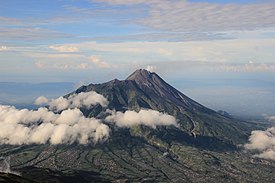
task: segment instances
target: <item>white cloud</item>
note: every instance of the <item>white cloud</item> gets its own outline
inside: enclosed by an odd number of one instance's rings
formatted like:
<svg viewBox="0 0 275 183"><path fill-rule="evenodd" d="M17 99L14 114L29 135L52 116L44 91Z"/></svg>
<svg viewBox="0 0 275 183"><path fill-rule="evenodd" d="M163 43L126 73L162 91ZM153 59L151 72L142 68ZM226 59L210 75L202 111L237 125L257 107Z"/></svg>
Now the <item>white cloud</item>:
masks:
<svg viewBox="0 0 275 183"><path fill-rule="evenodd" d="M94 55L93 55L90 57L90 61L98 67L101 68L110 68L110 65L108 63L103 60L102 59L101 57Z"/></svg>
<svg viewBox="0 0 275 183"><path fill-rule="evenodd" d="M275 71L275 64L267 64L263 63L259 64L255 64L250 62L251 63L243 64L220 64L213 67L211 68L215 69L227 71L236 72L256 72L271 71Z"/></svg>
<svg viewBox="0 0 275 183"><path fill-rule="evenodd" d="M34 41L49 40L54 39L54 40L62 38L65 38L74 37L71 35L59 32L52 30L45 29L39 28L1 28L0 31L0 38L3 42L4 40L13 41Z"/></svg>
<svg viewBox="0 0 275 183"><path fill-rule="evenodd" d="M88 64L86 63L80 63L82 64L78 64L77 67L79 69L84 70L89 68Z"/></svg>
<svg viewBox="0 0 275 183"><path fill-rule="evenodd" d="M43 105L48 103L48 99L46 97L42 96L38 97L35 101L35 104L38 105Z"/></svg>
<svg viewBox="0 0 275 183"><path fill-rule="evenodd" d="M268 119L270 121L275 122L275 116L269 116Z"/></svg>
<svg viewBox="0 0 275 183"><path fill-rule="evenodd" d="M257 131L252 131L251 135L249 138L249 143L244 146L247 150L252 150L256 151L256 154L253 156L257 157L267 159L275 160L275 127L270 127L272 128L269 128L265 131L255 130Z"/></svg>
<svg viewBox="0 0 275 183"><path fill-rule="evenodd" d="M106 117L106 121L112 122L116 124L119 127L130 127L139 125L143 125L148 126L154 128L156 128L156 126L171 126L169 125L177 126L177 124L176 119L172 116L167 114L152 110L147 110L143 109L138 112L132 111L127 111L123 113L121 112L111 111L111 115Z"/></svg>
<svg viewBox="0 0 275 183"><path fill-rule="evenodd" d="M29 56L33 58L40 59L44 58L53 59L58 59L60 61L62 59L80 59L87 58L83 55L79 54L61 53L45 53L33 52L31 53L23 53L27 56Z"/></svg>
<svg viewBox="0 0 275 183"><path fill-rule="evenodd" d="M46 101L49 101L45 104L47 104L49 105L49 109L57 112L60 111L67 109L76 108L80 108L82 107L89 108L97 104L99 104L104 107L106 107L108 104L108 100L103 96L93 91L89 91L91 92L82 92L77 94L73 94L71 95L67 98L65 98L61 96L59 98L50 100L50 101L45 97L41 96L36 99L36 104L40 105L42 101L44 105Z"/></svg>
<svg viewBox="0 0 275 183"><path fill-rule="evenodd" d="M155 66L149 65L146 67L146 70L150 72L154 72L155 68Z"/></svg>
<svg viewBox="0 0 275 183"><path fill-rule="evenodd" d="M74 52L78 52L79 50L77 47L69 46L62 45L58 46L53 45L49 46L50 49L60 52L72 52L70 53Z"/></svg>
<svg viewBox="0 0 275 183"><path fill-rule="evenodd" d="M145 4L151 4L158 3L161 1L157 0L149 0L151 1L145 0L133 0L135 1L131 0L93 0L97 2L102 2L111 4L116 5L130 5Z"/></svg>
<svg viewBox="0 0 275 183"><path fill-rule="evenodd" d="M0 49L0 51L6 51L10 49L6 46L1 46Z"/></svg>
<svg viewBox="0 0 275 183"><path fill-rule="evenodd" d="M84 55L72 53L44 53L37 51L38 52L32 51L34 52L24 52L23 54L28 57L30 57L35 60L38 60L35 62L35 66L40 69L45 69L64 70L84 70L92 68L92 64L88 62L90 61L87 59L89 58Z"/></svg>
<svg viewBox="0 0 275 183"><path fill-rule="evenodd" d="M228 63L236 63L245 64L252 60L255 65L262 63L272 63L274 59L272 52L275 48L275 39L235 39L231 40L200 41L176 42L130 42L108 43L84 42L72 45L84 51L89 52L95 51L102 52L108 52L111 56L112 62L121 60L121 57L130 61L136 60L146 62L151 62L158 61L159 64L163 61L191 61ZM100 62L98 57L94 57L95 62Z"/></svg>
<svg viewBox="0 0 275 183"><path fill-rule="evenodd" d="M45 108L40 108L36 111L32 111L25 109L19 110L12 106L8 106L0 105L0 144L22 145L23 144L43 144L47 143L56 144L67 144L76 143L85 144L93 142L93 143L97 143L98 141L105 140L109 137L109 127L98 120L93 118L87 118L83 115L79 109L68 109L63 111L59 114L54 113Z"/></svg>
<svg viewBox="0 0 275 183"><path fill-rule="evenodd" d="M163 66L168 68L175 67L176 70L181 68L172 64L172 62L177 62L180 64L184 64L189 63L190 67L195 68L212 68L216 70L224 70L230 72L263 72L274 71L275 67L273 63L274 57L271 51L275 49L275 39L233 39L231 40L198 41L176 42L121 42L107 43L85 42L74 44L64 44L63 47L73 47L83 51L84 55L69 53L56 53L28 52L23 54L36 60L35 64L37 68L43 69L68 70L86 70L96 68L113 68L115 67L134 68L133 63L137 63L137 67L145 67L148 65L157 65L157 69L161 69ZM108 63L98 55L84 56L94 52L101 52L100 55L104 55L110 62Z"/></svg>
<svg viewBox="0 0 275 183"><path fill-rule="evenodd" d="M37 68L42 69L46 68L46 65L44 63L40 62L36 62L35 65Z"/></svg>
<svg viewBox="0 0 275 183"><path fill-rule="evenodd" d="M266 27L275 27L275 5L272 3L238 4L231 3L225 4L202 2L192 2L185 0L177 0L173 1L163 0L161 1L157 0L149 1L141 0L135 1L125 0L127 1L119 0L98 0L98 1L107 3L111 5L128 5L140 7L136 5L144 5L148 6L148 16L137 21L140 24L149 27L161 30L177 31L182 32L190 32L194 31L198 32L217 31L244 30L251 30Z"/></svg>

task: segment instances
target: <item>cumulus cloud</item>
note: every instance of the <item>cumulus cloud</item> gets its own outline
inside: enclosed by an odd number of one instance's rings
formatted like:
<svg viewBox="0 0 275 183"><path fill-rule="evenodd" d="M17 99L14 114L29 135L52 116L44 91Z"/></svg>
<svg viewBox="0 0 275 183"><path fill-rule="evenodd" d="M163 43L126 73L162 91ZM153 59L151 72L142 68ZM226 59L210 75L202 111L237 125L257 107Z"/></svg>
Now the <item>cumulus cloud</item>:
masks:
<svg viewBox="0 0 275 183"><path fill-rule="evenodd" d="M266 116L266 119L270 121L271 122L275 122L275 116Z"/></svg>
<svg viewBox="0 0 275 183"><path fill-rule="evenodd" d="M12 106L0 105L0 144L22 145L23 144L43 144L47 143L56 144L68 144L75 143L86 144L90 142L97 143L98 141L102 141L106 140L109 136L109 127L101 122L100 120L93 118L86 118L79 109L68 109L63 111L59 114L56 114L46 108L42 107L37 110L29 110L25 109L19 110Z"/></svg>
<svg viewBox="0 0 275 183"><path fill-rule="evenodd" d="M101 68L110 68L110 65L108 63L103 60L102 59L101 57L94 55L93 55L90 57L90 61L98 67Z"/></svg>
<svg viewBox="0 0 275 183"><path fill-rule="evenodd" d="M43 105L48 103L48 99L46 97L42 96L38 97L35 101L35 104L38 105Z"/></svg>
<svg viewBox="0 0 275 183"><path fill-rule="evenodd" d="M80 107L89 107L96 104L107 106L108 102L103 96L94 92L87 92L85 93L73 94L67 98L61 97L50 101L44 97L38 97L35 104L43 104L47 103L49 107L41 107L36 110L20 109L22 110L17 109L13 106L4 105L0 105L0 144L20 145L25 144L44 144L48 143L53 144L70 144L75 143L86 144L91 142L96 143L100 141L105 141L109 136L110 128L99 119L93 118L86 118L79 108ZM130 127L138 125L143 125L154 128L157 126L177 126L176 118L167 114L152 110L143 109L138 112L132 111L121 112L111 111L106 112L110 114L105 118L105 122L114 123L119 127Z"/></svg>
<svg viewBox="0 0 275 183"><path fill-rule="evenodd" d="M7 51L8 49L8 47L6 46L1 46L0 49L0 51Z"/></svg>
<svg viewBox="0 0 275 183"><path fill-rule="evenodd" d="M72 52L70 53L74 52L78 52L80 50L76 47L70 46L65 45L57 46L52 45L48 47L51 49L59 52Z"/></svg>
<svg viewBox="0 0 275 183"><path fill-rule="evenodd" d="M143 109L138 112L132 111L126 111L125 113L113 111L111 111L111 115L106 117L106 121L115 123L118 127L130 127L138 125L143 125L148 126L154 128L156 128L156 126L171 126L169 125L177 126L177 124L176 120L173 116L163 113L153 110L149 110Z"/></svg>
<svg viewBox="0 0 275 183"><path fill-rule="evenodd" d="M46 97L42 96L38 97L35 102L35 104L39 105L42 104L48 104L50 110L57 112L67 109L78 108L84 107L89 108L97 104L99 104L104 107L106 107L108 104L108 100L103 96L93 91L89 91L91 92L82 92L77 94L73 94L71 95L67 98L65 98L61 96L59 98L50 100L50 102Z"/></svg>
<svg viewBox="0 0 275 183"><path fill-rule="evenodd" d="M90 68L89 67L87 63L81 63L77 65L77 68L83 70Z"/></svg>
<svg viewBox="0 0 275 183"><path fill-rule="evenodd" d="M253 156L257 157L267 159L275 160L275 127L270 127L272 128L269 128L265 131L255 130L257 131L252 131L251 135L249 138L249 143L244 146L247 150L253 150L257 153Z"/></svg>

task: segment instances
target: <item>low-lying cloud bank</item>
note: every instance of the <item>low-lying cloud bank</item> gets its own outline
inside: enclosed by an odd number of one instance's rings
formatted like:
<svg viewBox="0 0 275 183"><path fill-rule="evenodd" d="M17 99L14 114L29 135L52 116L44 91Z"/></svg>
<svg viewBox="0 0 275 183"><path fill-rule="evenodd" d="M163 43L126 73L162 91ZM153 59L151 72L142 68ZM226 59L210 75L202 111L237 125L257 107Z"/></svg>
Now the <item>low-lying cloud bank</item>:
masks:
<svg viewBox="0 0 275 183"><path fill-rule="evenodd" d="M267 117L267 119L271 122L275 122L275 116L271 116Z"/></svg>
<svg viewBox="0 0 275 183"><path fill-rule="evenodd" d="M267 159L275 160L275 127L270 127L272 128L269 128L265 131L255 130L257 131L252 131L251 135L249 139L249 143L244 146L246 150L253 150L257 153L253 156L257 157Z"/></svg>
<svg viewBox="0 0 275 183"><path fill-rule="evenodd" d="M82 92L77 94L73 94L71 95L67 98L62 97L62 96L56 99L52 99L50 102L46 97L42 96L38 97L35 102L36 105L49 105L49 109L53 111L58 112L66 109L79 108L84 107L89 108L97 104L99 104L104 107L106 107L108 104L108 100L103 96L93 91L89 91L91 92Z"/></svg>
<svg viewBox="0 0 275 183"><path fill-rule="evenodd" d="M109 137L109 127L106 125L100 122L100 120L92 118L86 118L79 109L68 109L63 111L59 114L56 114L46 108L40 108L36 111L29 110L25 109L19 110L12 106L0 105L0 144L22 145L23 144L43 144L47 143L56 144L70 144L76 142L76 143L85 144L89 143L90 140L95 143L99 141L104 140Z"/></svg>
<svg viewBox="0 0 275 183"><path fill-rule="evenodd" d="M106 121L115 123L118 127L130 127L139 125L143 125L148 126L154 128L156 128L156 126L167 126L172 125L177 126L177 122L175 118L172 116L167 114L152 110L147 110L143 109L138 112L132 111L126 111L125 113L112 111L110 116L106 117Z"/></svg>
<svg viewBox="0 0 275 183"><path fill-rule="evenodd" d="M4 105L0 105L0 144L20 145L25 144L44 144L48 143L56 145L57 144L68 144L77 143L81 144L96 143L100 141L104 141L109 138L110 127L102 122L114 123L119 127L130 127L139 125L143 125L154 128L157 126L177 126L177 121L173 116L153 110L147 110L143 109L138 112L133 111L119 112L107 110L108 116L104 119L86 118L79 108L84 107L89 108L97 104L107 107L108 103L107 99L101 95L95 92L87 92L85 93L73 94L67 98L61 97L50 101L45 97L41 96L34 102L38 105L48 105L48 107L41 107L36 110L20 109L22 110L17 109L13 106Z"/></svg>

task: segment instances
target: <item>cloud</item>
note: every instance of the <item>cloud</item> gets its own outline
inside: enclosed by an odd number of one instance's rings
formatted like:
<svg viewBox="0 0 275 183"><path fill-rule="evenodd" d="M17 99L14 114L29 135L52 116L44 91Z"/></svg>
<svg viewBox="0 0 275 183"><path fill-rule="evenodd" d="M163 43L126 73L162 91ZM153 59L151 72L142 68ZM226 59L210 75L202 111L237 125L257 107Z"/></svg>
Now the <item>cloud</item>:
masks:
<svg viewBox="0 0 275 183"><path fill-rule="evenodd" d="M54 40L64 38L72 38L73 36L69 34L63 33L56 31L47 29L39 28L35 28L29 27L31 28L1 28L0 31L0 39L3 41L27 41L35 41L50 40Z"/></svg>
<svg viewBox="0 0 275 183"><path fill-rule="evenodd" d="M130 0L93 0L96 2L102 2L115 5L130 5L145 4L154 4L159 3L159 0L153 0L149 1L145 0L134 0L136 1Z"/></svg>
<svg viewBox="0 0 275 183"><path fill-rule="evenodd" d="M249 62L251 63L243 64L219 64L213 67L213 69L224 70L224 71L237 72L259 72L270 71L274 71L275 69L275 64L266 64L264 63L256 64Z"/></svg>
<svg viewBox="0 0 275 183"><path fill-rule="evenodd" d="M79 63L81 64L73 63L53 63L55 64L44 63L40 61L36 62L35 61L35 66L40 69L47 69L64 70L84 70L89 69L92 67L89 64L85 63Z"/></svg>
<svg viewBox="0 0 275 183"><path fill-rule="evenodd" d="M84 70L89 68L88 64L86 63L80 63L82 64L78 64L77 67L79 69Z"/></svg>
<svg viewBox="0 0 275 183"><path fill-rule="evenodd" d="M172 61L187 61L192 62L196 61L203 62L219 62L220 64L234 63L245 64L252 60L254 64L249 64L249 66L254 65L254 69L258 64L265 63L272 63L273 57L270 50L275 49L275 39L232 39L230 40L200 41L172 42L130 42L108 43L88 42L84 42L76 44L68 44L71 46L77 47L86 52L107 52L111 55L110 60L118 62L126 58L129 61L142 61L147 64L156 61L160 64L165 61L169 62ZM263 70L263 65L259 67ZM94 59L100 59L96 56Z"/></svg>
<svg viewBox="0 0 275 183"><path fill-rule="evenodd" d="M257 131L252 131L251 135L249 138L249 143L244 146L246 150L254 150L256 154L254 156L259 158L275 160L275 127L270 127L272 128L269 128L265 131L255 130Z"/></svg>
<svg viewBox="0 0 275 183"><path fill-rule="evenodd" d="M35 104L38 105L43 105L48 103L48 99L46 97L42 96L38 97L35 101Z"/></svg>
<svg viewBox="0 0 275 183"><path fill-rule="evenodd" d="M35 14L35 15L27 17L21 18L16 18L6 17L0 16L1 27L2 26L9 27L37 27L41 26L52 25L69 24L79 22L85 20L83 17L73 16L75 15L57 16L40 18L36 17L37 14Z"/></svg>
<svg viewBox="0 0 275 183"><path fill-rule="evenodd" d="M97 104L99 104L104 107L106 107L108 104L108 100L103 96L93 91L89 91L91 92L82 92L77 94L73 94L71 95L67 98L62 97L62 96L56 99L53 99L49 101L46 97L41 96L36 99L37 104L41 103L45 104L45 102L48 101L46 104L48 104L50 110L58 112L66 109L79 108L83 107L88 108L89 108Z"/></svg>
<svg viewBox="0 0 275 183"><path fill-rule="evenodd" d="M90 58L89 57L90 61L98 67L101 68L110 68L110 65L106 62L104 60L103 61L101 57L94 55L93 54Z"/></svg>
<svg viewBox="0 0 275 183"><path fill-rule="evenodd" d="M275 122L275 116L269 116L267 119L272 122Z"/></svg>
<svg viewBox="0 0 275 183"><path fill-rule="evenodd" d="M37 52L24 52L23 54L28 57L30 57L37 61L34 63L37 68L41 69L45 69L64 70L83 70L92 68L92 65L86 56L81 54L69 53L39 53L39 51Z"/></svg>
<svg viewBox="0 0 275 183"><path fill-rule="evenodd" d="M36 110L20 109L22 110L17 109L13 106L4 105L0 105L0 144L20 145L25 144L44 144L48 143L56 145L57 144L66 144L79 143L81 144L96 143L100 141L104 141L109 138L110 128L99 119L91 118L86 118L79 108L84 107L88 108L98 103L103 106L108 106L108 101L103 96L98 94L95 92L85 92L87 93L72 94L68 98L60 97L48 102L48 99L44 97L39 97L36 101L37 104L43 104L47 103L49 107L41 107ZM177 126L177 123L174 117L167 114L152 110L147 110L143 109L138 112L132 111L126 111L125 113L112 111L106 111L111 114L105 118L105 122L113 122L119 127L130 127L138 125L143 125L155 128L158 126Z"/></svg>
<svg viewBox="0 0 275 183"><path fill-rule="evenodd" d="M176 42L192 41L213 40L217 40L232 39L238 35L230 35L229 33L215 32L167 32L163 32L161 33L145 33L129 35L113 36L100 36L92 38L93 41L103 41L122 42L129 41L129 40L134 41L138 41L157 42L161 41Z"/></svg>
<svg viewBox="0 0 275 183"><path fill-rule="evenodd" d="M0 46L0 51L6 51L10 49L6 46Z"/></svg>
<svg viewBox="0 0 275 183"><path fill-rule="evenodd" d="M46 68L46 65L44 63L40 62L36 62L35 65L37 68L42 69Z"/></svg>
<svg viewBox="0 0 275 183"><path fill-rule="evenodd" d="M131 111L126 111L125 113L113 111L111 111L111 115L106 117L106 121L115 123L118 127L130 127L139 125L143 125L148 126L154 128L156 128L156 126L171 126L169 125L177 126L177 124L176 119L172 116L167 114L152 110L141 109L139 112Z"/></svg>
<svg viewBox="0 0 275 183"><path fill-rule="evenodd" d="M56 114L46 108L40 108L35 111L25 109L19 110L12 106L0 105L0 144L22 145L23 144L43 144L47 143L56 144L68 144L75 143L86 144L91 142L95 143L106 140L109 136L109 127L101 122L100 120L92 118L86 118L79 109L68 109L63 111L59 114Z"/></svg>
<svg viewBox="0 0 275 183"><path fill-rule="evenodd" d="M275 116L271 116L266 114L262 114L262 115L264 118L265 119L269 121L270 122L275 122Z"/></svg>
<svg viewBox="0 0 275 183"><path fill-rule="evenodd" d="M48 47L51 49L59 52L70 52L70 53L74 52L78 52L80 50L76 47L62 45L60 46L57 46L52 45Z"/></svg>
<svg viewBox="0 0 275 183"><path fill-rule="evenodd" d="M45 58L50 59L79 59L87 58L85 56L80 54L66 53L46 53L40 52L24 53L23 51L24 55L34 58L39 59Z"/></svg>
<svg viewBox="0 0 275 183"><path fill-rule="evenodd" d="M149 65L146 67L146 70L150 72L154 72L155 68L155 66Z"/></svg>
<svg viewBox="0 0 275 183"><path fill-rule="evenodd" d="M275 27L275 5L272 3L239 4L229 3L218 4L220 3L197 2L193 2L185 0L178 0L172 1L164 0L160 1L156 0L150 1L140 0L136 1L108 0L97 0L100 2L104 2L111 5L117 5L134 6L138 9L140 5L148 6L148 10L145 14L144 18L140 18L135 22L141 25L159 30L163 30L183 32L190 32L194 31L196 32L219 31L244 30L251 30L266 27Z"/></svg>

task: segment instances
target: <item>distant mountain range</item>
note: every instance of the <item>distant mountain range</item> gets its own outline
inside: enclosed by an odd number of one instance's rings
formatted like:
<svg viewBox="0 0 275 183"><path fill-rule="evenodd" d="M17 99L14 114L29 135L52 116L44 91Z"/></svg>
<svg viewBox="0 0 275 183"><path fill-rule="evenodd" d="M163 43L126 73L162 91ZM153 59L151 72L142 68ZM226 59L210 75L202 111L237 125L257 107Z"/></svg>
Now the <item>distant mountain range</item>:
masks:
<svg viewBox="0 0 275 183"><path fill-rule="evenodd" d="M20 172L23 177L36 181L77 182L243 182L275 182L275 177L272 171L275 167L274 162L251 157L249 153L245 153L241 147L247 141L251 131L255 129L261 129L263 124L245 122L235 119L223 112L218 113L198 103L171 86L155 73L142 69L138 69L125 80L113 80L105 83L82 86L75 91L63 97L66 98L84 92L94 91L104 96L109 102L108 106L96 105L90 108L82 107L80 109L86 117L93 117L99 119L107 119L108 115L107 111L114 111L123 113L127 111L154 110L173 116L177 121L177 125L168 125L152 127L141 125L120 128L113 124L106 122L111 130L110 136L107 141L95 144L81 145L76 143L68 145L52 145L48 144L40 145L25 145L19 146L1 145L0 156L10 156L12 169Z"/></svg>

